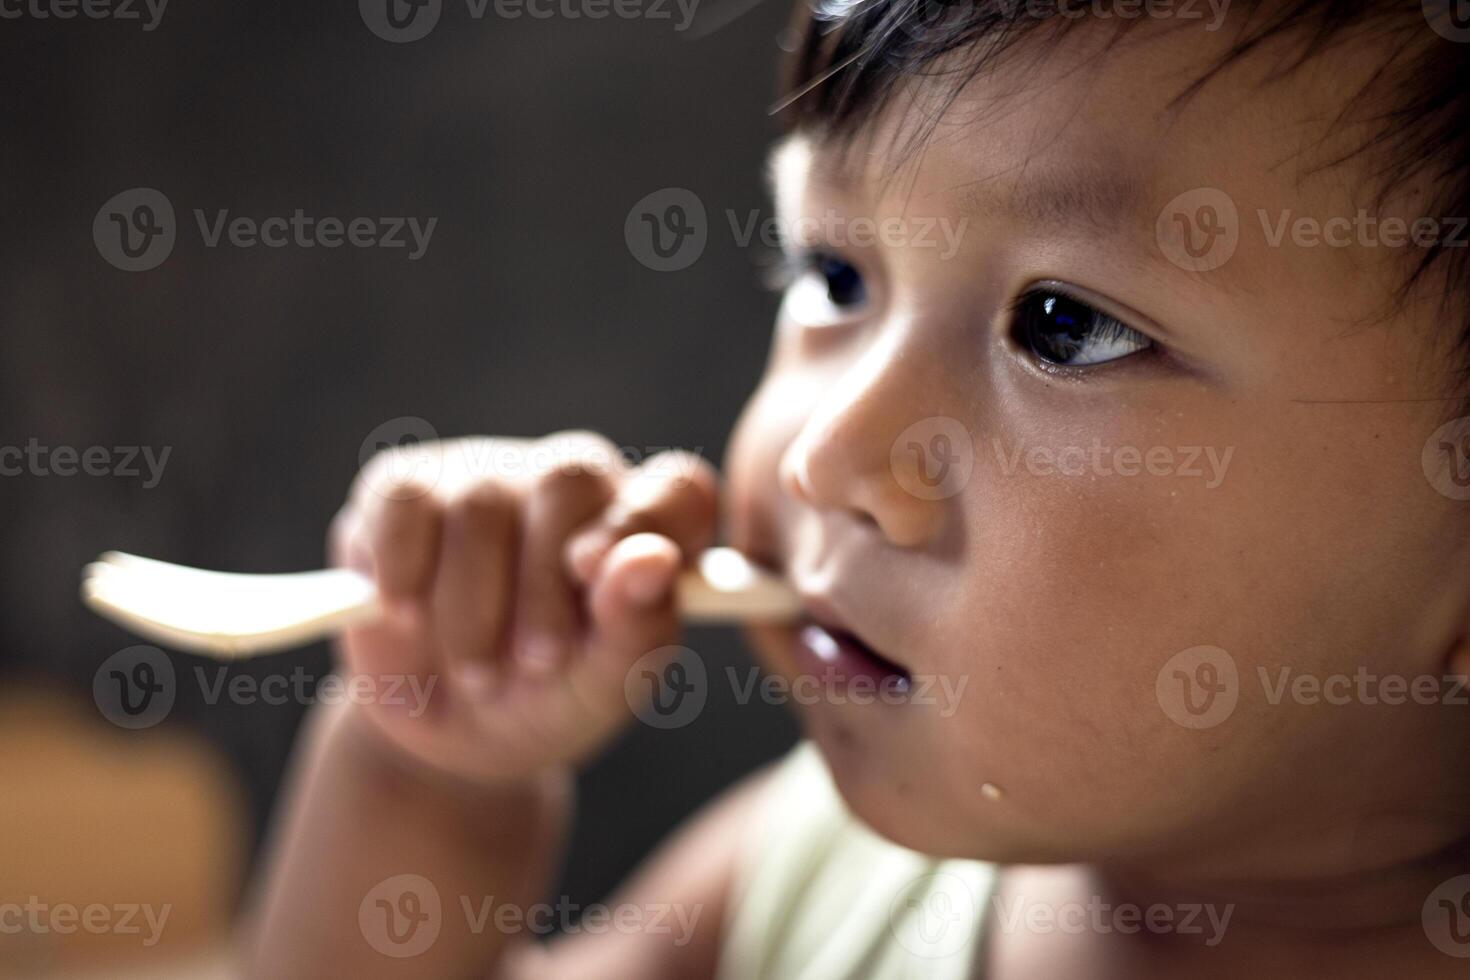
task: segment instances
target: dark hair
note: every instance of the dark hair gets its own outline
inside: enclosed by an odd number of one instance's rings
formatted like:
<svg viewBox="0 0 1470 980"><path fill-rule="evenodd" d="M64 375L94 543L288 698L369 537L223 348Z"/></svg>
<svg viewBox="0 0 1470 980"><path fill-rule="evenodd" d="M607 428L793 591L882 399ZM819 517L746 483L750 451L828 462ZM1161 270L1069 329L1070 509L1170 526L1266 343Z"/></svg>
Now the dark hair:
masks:
<svg viewBox="0 0 1470 980"><path fill-rule="evenodd" d="M938 119L967 83L1013 57L1044 59L1052 47L1044 43L1088 20L1090 12L1111 12L1118 39L1137 22L1140 0L798 0L781 101L773 111L787 129L807 132L822 142L850 148L891 102L903 83L919 75L943 82L937 110L910 127L902 145L887 148L898 163L919 148ZM1318 170L1364 154L1373 183L1372 207L1381 208L1392 190L1419 179L1431 189L1421 214L1470 219L1470 32L1448 18L1451 0L1226 0L1235 35L1226 53L1175 97L1174 105L1187 99L1228 66L1274 38L1296 39L1298 45L1271 78L1283 77L1340 42L1370 37L1383 59L1363 88L1345 100L1340 122L1351 112L1366 112L1373 134L1360 146ZM1408 303L1415 286L1431 274L1444 277L1436 314L1461 320L1453 339L1461 366L1470 365L1470 246L1452 234L1427 243L1381 315ZM1466 36L1463 44L1449 40L1430 25L1436 16L1440 27ZM1178 28L1200 23L1181 19Z"/></svg>

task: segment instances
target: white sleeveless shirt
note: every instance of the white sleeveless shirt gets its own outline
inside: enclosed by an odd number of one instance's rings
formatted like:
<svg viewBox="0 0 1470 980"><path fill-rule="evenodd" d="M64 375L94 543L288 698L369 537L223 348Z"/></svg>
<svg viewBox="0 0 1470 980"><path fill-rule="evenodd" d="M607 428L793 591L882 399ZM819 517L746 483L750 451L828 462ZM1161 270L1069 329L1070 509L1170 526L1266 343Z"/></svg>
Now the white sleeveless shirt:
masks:
<svg viewBox="0 0 1470 980"><path fill-rule="evenodd" d="M979 976L986 913L996 878L996 866L983 862L929 857L883 839L853 816L837 791L823 757L811 742L802 742L778 764L763 812L753 821L734 880L717 979L726 980L973 980Z"/></svg>

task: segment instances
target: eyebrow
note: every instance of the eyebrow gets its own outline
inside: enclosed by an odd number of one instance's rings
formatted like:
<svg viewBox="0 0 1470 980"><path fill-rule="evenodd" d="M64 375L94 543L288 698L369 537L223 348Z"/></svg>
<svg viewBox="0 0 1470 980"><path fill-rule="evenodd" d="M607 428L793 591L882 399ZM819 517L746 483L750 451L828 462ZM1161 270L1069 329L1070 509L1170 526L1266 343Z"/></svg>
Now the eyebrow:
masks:
<svg viewBox="0 0 1470 980"><path fill-rule="evenodd" d="M981 178L949 188L946 193L959 213L980 218L1008 219L1061 232L1079 232L1116 238L1133 228L1153 228L1153 221L1140 222L1148 196L1144 183L1136 177L1123 176L1119 171L1060 167L1032 176L1025 173L1012 182L1002 183L1002 176Z"/></svg>
<svg viewBox="0 0 1470 980"><path fill-rule="evenodd" d="M1117 238L1127 237L1130 229L1151 233L1153 221L1142 221L1150 195L1146 183L1122 165L1112 167L1063 165L1035 170L1023 169L1015 178L1010 170L954 185L925 197L939 200L958 215L981 219L1008 220L1057 232ZM838 164L821 145L813 146L806 181L839 193L852 193L861 178L851 169ZM784 148L801 137L795 133L775 144L767 160L767 181L774 196L777 189L777 162Z"/></svg>

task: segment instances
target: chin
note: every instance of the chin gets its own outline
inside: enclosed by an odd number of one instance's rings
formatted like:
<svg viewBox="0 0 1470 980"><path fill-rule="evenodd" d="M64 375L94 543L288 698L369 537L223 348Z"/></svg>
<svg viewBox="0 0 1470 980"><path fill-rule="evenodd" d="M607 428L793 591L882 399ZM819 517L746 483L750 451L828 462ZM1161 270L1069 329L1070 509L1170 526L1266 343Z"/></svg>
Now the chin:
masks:
<svg viewBox="0 0 1470 980"><path fill-rule="evenodd" d="M841 724L806 718L806 735L821 749L836 788L850 812L873 832L895 844L935 858L975 860L1004 864L1065 864L1080 860L1075 846L1036 837L1037 823L1010 803L977 798L968 804L955 796L953 780L942 780L914 763L915 753L886 754L882 746L865 746Z"/></svg>

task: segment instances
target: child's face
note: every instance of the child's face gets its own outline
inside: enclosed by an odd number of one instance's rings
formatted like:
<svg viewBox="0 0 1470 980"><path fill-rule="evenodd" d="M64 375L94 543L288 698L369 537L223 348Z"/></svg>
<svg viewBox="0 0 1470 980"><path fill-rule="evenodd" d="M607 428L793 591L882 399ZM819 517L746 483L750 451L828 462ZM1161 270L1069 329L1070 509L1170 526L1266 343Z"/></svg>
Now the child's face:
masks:
<svg viewBox="0 0 1470 980"><path fill-rule="evenodd" d="M1343 48L1279 82L1263 83L1281 48L1247 58L1174 112L1166 104L1223 51L1230 33L1144 27L1100 59L1107 31L1075 30L1046 59L980 79L950 109L913 170L894 180L881 148L913 103L901 94L873 143L848 158L796 136L774 158L780 216L817 232L805 244L839 258L786 294L766 375L743 415L728 458L732 541L828 599L847 628L914 675L938 678L924 704L825 698L799 709L852 807L883 834L932 852L1024 861L1112 859L1292 875L1382 860L1387 847L1415 848L1467 812L1443 787L1462 785L1467 707L1365 704L1357 675L1435 676L1464 666L1454 657L1466 614L1465 504L1436 492L1420 465L1426 440L1446 415L1449 324L1424 307L1377 321L1417 248L1294 243L1290 222L1354 217L1371 199L1367 159L1320 171L1368 132L1337 121L1347 95L1376 67L1372 51ZM1177 195L1199 188L1222 190L1237 207L1235 254L1213 271L1188 271L1169 260L1155 222ZM1191 716L1182 699L1204 706L1211 667L1169 660L1200 645L1223 649L1235 666L1235 708L1223 717ZM1033 286L1055 281L1147 337L1083 324L1069 336L1060 318L1080 311L1043 293L1027 303L1027 334L1010 307ZM761 628L754 639L773 670L791 679L803 671L794 630ZM1337 702L1349 678L1347 704L1276 694L1284 669L1325 682ZM857 218L896 221L886 243L851 246ZM932 493L919 475L938 479L948 434L952 469ZM1400 809L1426 827L1388 833ZM1025 338L1072 367L1048 367ZM953 255L943 231L967 222ZM1411 196L1398 195L1398 213L1414 217ZM1207 221L1190 200L1172 210ZM1285 217L1289 228L1278 246L1268 237Z"/></svg>

